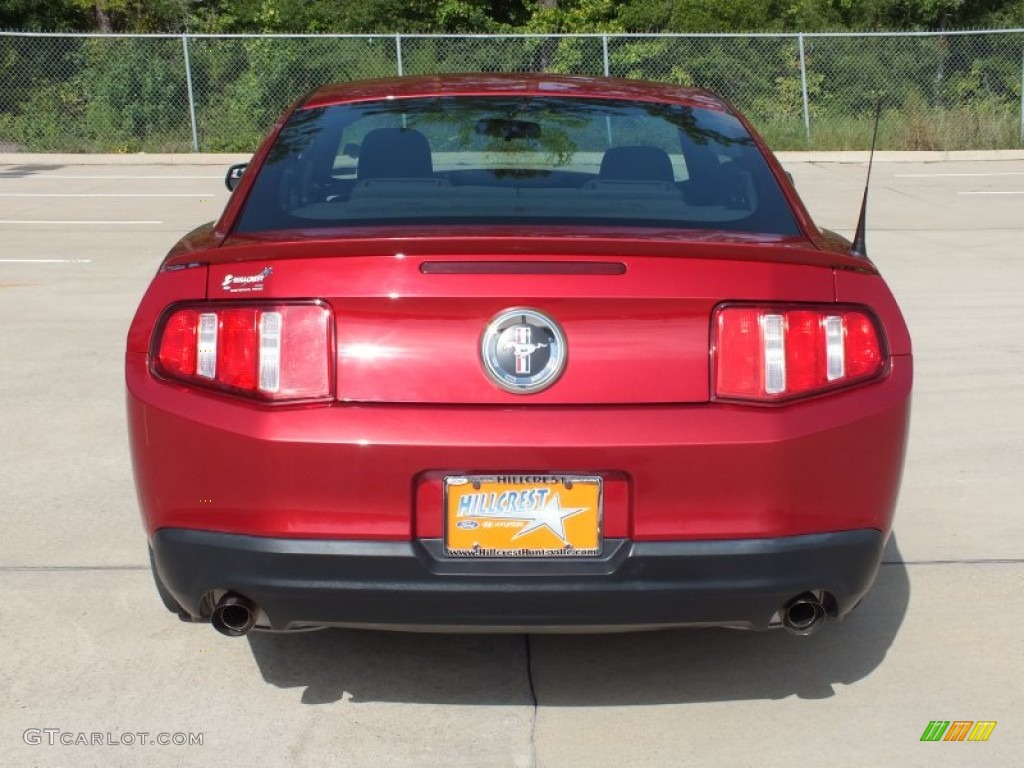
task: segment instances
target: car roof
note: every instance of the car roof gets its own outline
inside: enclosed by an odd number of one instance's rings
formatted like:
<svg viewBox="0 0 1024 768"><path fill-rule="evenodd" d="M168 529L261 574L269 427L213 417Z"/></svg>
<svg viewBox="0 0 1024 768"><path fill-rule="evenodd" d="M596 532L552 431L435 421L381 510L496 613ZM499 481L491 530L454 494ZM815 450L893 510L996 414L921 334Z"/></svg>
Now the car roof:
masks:
<svg viewBox="0 0 1024 768"><path fill-rule="evenodd" d="M601 98L636 101L657 101L731 112L730 106L716 95L704 90L669 84L627 79L583 76L556 75L543 73L479 73L475 74L435 75L387 78L348 82L321 87L307 96L300 109L322 107L336 104L390 98L406 98L442 96L501 95L521 95L532 94L558 97Z"/></svg>

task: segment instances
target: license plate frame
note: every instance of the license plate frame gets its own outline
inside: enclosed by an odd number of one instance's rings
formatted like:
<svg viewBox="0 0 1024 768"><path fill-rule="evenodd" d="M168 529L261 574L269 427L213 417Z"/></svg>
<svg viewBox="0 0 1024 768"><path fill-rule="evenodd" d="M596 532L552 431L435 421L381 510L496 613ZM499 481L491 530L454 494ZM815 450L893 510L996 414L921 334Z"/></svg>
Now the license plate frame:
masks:
<svg viewBox="0 0 1024 768"><path fill-rule="evenodd" d="M443 520L445 554L449 557L524 560L538 558L579 558L596 557L601 554L603 539L603 478L599 475L583 473L481 474L448 475L444 477Z"/></svg>

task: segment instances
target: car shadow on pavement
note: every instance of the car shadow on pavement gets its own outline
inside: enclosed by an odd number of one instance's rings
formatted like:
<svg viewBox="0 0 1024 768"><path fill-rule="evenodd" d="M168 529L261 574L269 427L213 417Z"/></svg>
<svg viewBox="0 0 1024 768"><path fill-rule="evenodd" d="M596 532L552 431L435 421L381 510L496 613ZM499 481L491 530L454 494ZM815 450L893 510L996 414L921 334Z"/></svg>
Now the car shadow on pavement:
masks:
<svg viewBox="0 0 1024 768"><path fill-rule="evenodd" d="M59 165L15 165L13 166L0 166L0 178L24 178L45 171L59 170L65 166Z"/></svg>
<svg viewBox="0 0 1024 768"><path fill-rule="evenodd" d="M906 615L910 593L909 577L893 535L887 545L878 578L863 603L840 624L830 624L810 637L797 637L780 630L763 633L723 629L689 629L619 634L554 635L464 635L335 630L293 634L251 633L247 639L265 681L281 688L304 688L302 703L323 704L341 700L470 705L531 704L528 657L538 704L546 706L614 706L784 698L790 696L811 699L832 697L835 684L850 684L867 676L882 663Z"/></svg>

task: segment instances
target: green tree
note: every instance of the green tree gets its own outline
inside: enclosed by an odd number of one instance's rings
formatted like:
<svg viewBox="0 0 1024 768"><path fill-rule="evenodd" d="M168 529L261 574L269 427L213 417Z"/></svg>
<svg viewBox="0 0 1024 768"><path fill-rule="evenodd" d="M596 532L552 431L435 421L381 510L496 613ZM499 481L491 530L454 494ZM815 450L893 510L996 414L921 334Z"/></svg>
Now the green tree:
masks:
<svg viewBox="0 0 1024 768"><path fill-rule="evenodd" d="M62 0L68 5L75 9L80 18L89 18L93 30L103 32L172 32L183 31L193 26L197 13L201 11L202 0Z"/></svg>
<svg viewBox="0 0 1024 768"><path fill-rule="evenodd" d="M677 0L668 3L657 0L628 0L621 4L618 16L622 24L631 31L642 32L715 32L763 30L773 26L772 20L778 17L781 11L778 0L759 2L748 0Z"/></svg>
<svg viewBox="0 0 1024 768"><path fill-rule="evenodd" d="M0 5L0 29L43 30L67 31L89 29L91 22L89 16L82 9L68 0L4 0Z"/></svg>
<svg viewBox="0 0 1024 768"><path fill-rule="evenodd" d="M487 0L368 0L340 3L335 0L213 0L206 9L205 24L209 31L240 32L276 32L291 33L314 32L349 33L481 32L514 27L527 19L526 7L522 1L494 2Z"/></svg>
<svg viewBox="0 0 1024 768"><path fill-rule="evenodd" d="M949 29L971 27L1007 27L1024 25L1024 0L358 0L350 3L333 0L1 0L0 5L0 28L124 32L176 32L188 30L205 32L354 33L446 33L533 31L570 32L627 30L641 32L705 32L858 30Z"/></svg>
<svg viewBox="0 0 1024 768"><path fill-rule="evenodd" d="M549 3L544 1L537 3L529 20L525 25L526 30L532 32L565 33L620 32L626 30L618 18L621 3L610 0L555 0Z"/></svg>
<svg viewBox="0 0 1024 768"><path fill-rule="evenodd" d="M689 32L798 31L806 32L843 29L913 30L1016 25L1024 23L1024 0L764 0L626 0L618 4L618 19L631 31Z"/></svg>

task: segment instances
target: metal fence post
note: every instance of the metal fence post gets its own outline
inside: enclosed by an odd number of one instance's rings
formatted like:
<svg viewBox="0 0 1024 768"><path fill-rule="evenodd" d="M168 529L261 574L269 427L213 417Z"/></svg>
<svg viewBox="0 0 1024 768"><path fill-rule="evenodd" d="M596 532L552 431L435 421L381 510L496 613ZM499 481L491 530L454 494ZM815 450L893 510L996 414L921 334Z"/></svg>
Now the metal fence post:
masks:
<svg viewBox="0 0 1024 768"><path fill-rule="evenodd" d="M601 71L605 76L628 74L652 80L679 80L672 61L654 55L644 45L687 43L700 56L721 49L720 61L699 79L705 84L721 84L730 98L756 106L793 98L792 41L797 43L801 109L807 149L813 144L810 108L810 55L815 53L815 98L821 100L822 79L838 64L830 54L832 40L864 43L846 91L830 78L829 98L818 105L819 117L850 123L855 119L857 93L874 84L874 63L894 45L902 46L904 62L889 74L892 89L926 92L935 82L933 68L908 66L912 58L933 44L944 52L954 39L965 42L956 57L945 55L945 78L984 64L1008 69L1019 89L1016 99L1008 82L991 94L1003 112L1018 107L1018 146L1024 147L1024 26L1011 29L890 32L826 32L696 33L682 34L599 32L572 35L516 34L462 35L394 33L368 35L246 34L157 33L152 35L0 31L0 45L19 40L12 61L0 67L0 118L13 122L13 131L4 124L0 141L24 133L24 145L44 151L64 151L97 145L115 147L123 142L122 132L89 114L68 115L62 133L40 138L32 126L52 117L50 100L28 98L37 79L54 88L70 87L79 78L113 77L118 73L110 69L116 62L105 56L81 61L78 56L50 56L48 46L79 46L83 40L158 40L170 50L181 41L191 134L190 151L202 152L198 123L198 88L203 87L204 104L235 98L240 78L261 72L256 57L227 75L224 83L207 82L206 71L210 56L217 56L217 40L301 40L338 39L340 45L355 49L356 59L350 67L339 68L333 77L375 77L387 72L405 76L404 39L427 41L438 50L424 49L413 57L413 73L453 68L481 68L491 64L500 69L533 69L551 62L550 46L561 40L578 41L589 55L570 69L589 70L594 44L601 44ZM730 87L734 80L723 75L727 69L747 66L744 62L758 61L773 73L754 89L744 91ZM949 132L935 121L937 139L951 143L966 139L973 145L985 145L968 126L951 125ZM165 118L145 120L128 139L145 147L158 146L159 139L149 138L153 124ZM950 105L923 116L931 121L945 120L956 111ZM618 59L630 59L627 74L620 61L614 74L611 65L611 40L615 40ZM285 101L283 92L293 84L274 78L272 97ZM199 68L193 72L190 52L193 38L201 44ZM507 47L488 58L479 41ZM370 46L385 58L357 57L361 46ZM967 100L968 108L986 103L989 96L978 94ZM169 74L172 90L181 86L173 61ZM395 61L387 64L386 46L389 37L393 40ZM169 97L167 107L173 113L185 106ZM993 139L998 146L1013 146L1007 135ZM148 75L163 83L163 69ZM452 55L442 68L438 57ZM997 116L986 116L986 122L994 126ZM80 137L99 133L88 143ZM458 45L457 51L445 51L445 46ZM285 55L300 56L298 49Z"/></svg>
<svg viewBox="0 0 1024 768"><path fill-rule="evenodd" d="M195 102L187 35L183 33L181 37L182 41L187 85L192 136L193 152L199 153L199 146Z"/></svg>
<svg viewBox="0 0 1024 768"><path fill-rule="evenodd" d="M809 102L806 69L806 63L804 43L804 36L802 33L798 35L802 98L804 124L805 128L805 136L807 143L810 143L810 131Z"/></svg>

